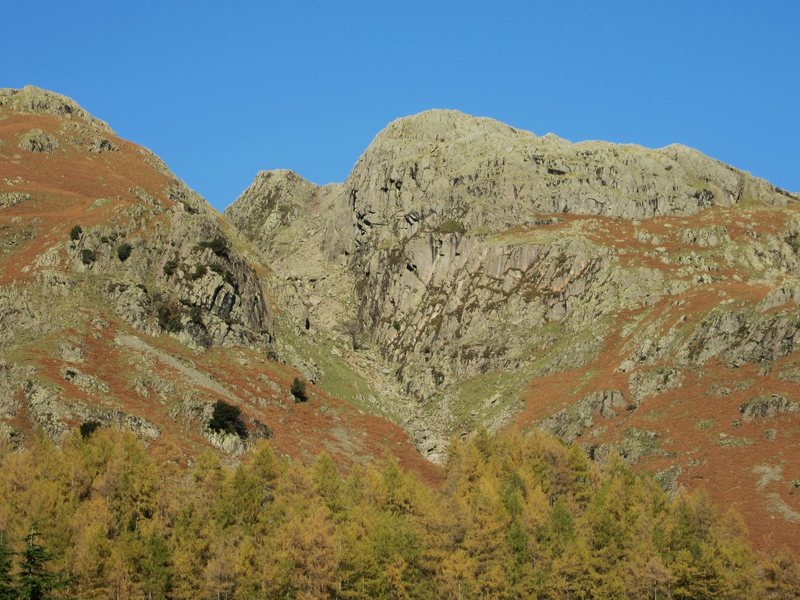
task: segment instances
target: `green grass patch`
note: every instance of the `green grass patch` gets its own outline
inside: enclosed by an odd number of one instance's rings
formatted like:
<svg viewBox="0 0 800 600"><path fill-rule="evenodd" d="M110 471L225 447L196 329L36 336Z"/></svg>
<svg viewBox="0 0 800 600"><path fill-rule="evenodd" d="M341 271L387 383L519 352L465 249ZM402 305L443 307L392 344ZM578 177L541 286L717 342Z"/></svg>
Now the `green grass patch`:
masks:
<svg viewBox="0 0 800 600"><path fill-rule="evenodd" d="M464 380L455 385L453 389L455 399L451 408L454 417L459 426L473 426L477 424L487 422L504 410L518 402L527 379L522 372L511 373L499 370L485 373Z"/></svg>
<svg viewBox="0 0 800 600"><path fill-rule="evenodd" d="M444 234L463 234L466 232L466 228L463 223L457 220L453 219L448 219L439 225L439 226L436 230L436 232Z"/></svg>
<svg viewBox="0 0 800 600"><path fill-rule="evenodd" d="M654 409L647 412L644 416L645 420L649 422L656 422L661 420L667 415L666 411L662 410L658 410Z"/></svg>
<svg viewBox="0 0 800 600"><path fill-rule="evenodd" d="M727 448L735 448L751 446L754 442L749 438L729 436L725 435L718 438L717 442L720 447Z"/></svg>
<svg viewBox="0 0 800 600"><path fill-rule="evenodd" d="M287 343L294 347L298 354L313 361L319 368L322 374L316 385L330 395L346 401L361 410L389 418L393 416L383 409L368 402L367 398L377 398L377 395L367 381L357 373L341 358L335 355L318 339L307 339L296 335L288 329L277 325L277 335Z"/></svg>
<svg viewBox="0 0 800 600"><path fill-rule="evenodd" d="M715 418L705 418L707 419L702 419L696 422L694 426L695 429L703 431L707 431L713 429L716 423Z"/></svg>

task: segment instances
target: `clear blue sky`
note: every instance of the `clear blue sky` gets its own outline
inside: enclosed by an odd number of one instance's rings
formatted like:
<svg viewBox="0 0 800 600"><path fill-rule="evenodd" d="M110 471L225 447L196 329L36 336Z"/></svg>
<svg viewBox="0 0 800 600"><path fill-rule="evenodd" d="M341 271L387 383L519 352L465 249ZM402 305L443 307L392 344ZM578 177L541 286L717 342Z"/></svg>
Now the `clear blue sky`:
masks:
<svg viewBox="0 0 800 600"><path fill-rule="evenodd" d="M220 210L234 200L260 169L291 168L316 183L342 181L375 134L392 119L430 108L455 108L471 114L492 117L539 134L551 131L571 140L600 139L657 147L679 141L793 191L800 191L800 9L799 1L541 2L406 1L402 2L224 2L39 0L6 4L0 47L0 87L18 87L29 83L68 94L127 138L155 150L173 170Z"/></svg>

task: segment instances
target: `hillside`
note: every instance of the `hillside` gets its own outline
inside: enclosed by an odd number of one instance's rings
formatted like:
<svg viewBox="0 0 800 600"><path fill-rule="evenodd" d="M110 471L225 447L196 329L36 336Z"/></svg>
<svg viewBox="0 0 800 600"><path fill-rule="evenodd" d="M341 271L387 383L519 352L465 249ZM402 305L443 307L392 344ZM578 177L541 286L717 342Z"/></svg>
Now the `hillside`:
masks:
<svg viewBox="0 0 800 600"><path fill-rule="evenodd" d="M234 458L260 438L270 438L277 452L309 460L324 450L346 467L388 452L397 455L405 465L437 478L437 471L416 453L399 427L369 414L310 384L308 402L297 403L289 390L293 379L301 375L276 356L274 313L281 310L266 296L260 278L266 269L251 260L248 243L217 213L149 151L123 139L68 98L32 87L0 90L0 436L16 447L27 445L38 429L56 441L78 425L89 423L130 429L155 452L181 463L191 462L198 453L214 446ZM208 429L218 400L239 408L247 436Z"/></svg>
<svg viewBox="0 0 800 600"><path fill-rule="evenodd" d="M343 183L318 187L290 171L264 171L225 212L243 235L253 241L270 270L264 278L269 291L288 311L280 325L322 355L324 349L341 357L368 382L372 392L358 398L405 426L418 448L436 463L445 459L449 439L484 426L492 432L514 424L528 430L537 426L583 446L597 460L618 452L639 469L654 472L667 489L707 487L717 501L743 513L759 546L800 540L800 459L797 454L800 412L800 317L800 201L799 197L683 146L654 149L600 142L571 143L550 134L540 137L497 122L450 111L430 111L396 121L379 133ZM297 367L323 382L329 369L298 351ZM300 348L278 334L277 348Z"/></svg>

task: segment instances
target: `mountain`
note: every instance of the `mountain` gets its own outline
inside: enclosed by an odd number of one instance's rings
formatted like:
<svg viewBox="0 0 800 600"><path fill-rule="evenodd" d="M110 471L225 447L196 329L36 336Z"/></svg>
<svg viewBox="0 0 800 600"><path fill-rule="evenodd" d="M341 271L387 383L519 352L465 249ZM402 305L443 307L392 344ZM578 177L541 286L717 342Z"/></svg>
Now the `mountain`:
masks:
<svg viewBox="0 0 800 600"><path fill-rule="evenodd" d="M657 150L598 142L571 143L550 134L541 136L453 111L430 111L398 120L379 133L343 183L317 186L291 171L264 171L221 216L147 150L121 138L69 98L28 86L0 92L0 438L13 447L25 446L41 432L57 441L74 428L128 428L157 456L187 465L213 447L233 462L262 437L278 452L305 462L325 451L345 470L388 453L430 483L441 482L450 444L483 429L543 429L581 447L599 464L618 454L637 470L654 473L666 490L706 488L717 503L741 512L756 546L798 545L800 521L800 386L800 197L680 145Z"/></svg>
<svg viewBox="0 0 800 600"><path fill-rule="evenodd" d="M310 384L307 402L297 403L289 388L299 373L281 362L275 352L275 307L260 282L266 269L251 259L253 252L232 226L147 150L125 140L68 98L33 87L0 90L0 437L14 446L24 445L38 429L57 441L72 427L114 426L130 429L156 452L184 463L213 446L235 457L259 438L268 437L279 452L304 459L326 451L342 465L354 465L386 452L397 455L403 464L435 479L438 471L415 452L400 427L366 413ZM210 428L218 401L240 409L241 434Z"/></svg>
<svg viewBox="0 0 800 600"><path fill-rule="evenodd" d="M290 171L264 171L224 213L244 236L253 242L270 268L264 279L274 298L286 308L291 332L306 345L341 357L369 383L372 392L361 399L405 427L420 450L436 463L444 460L449 440L483 427L493 431L509 426L540 427L582 447L597 460L618 452L639 469L654 472L666 488L708 486L717 502L742 512L759 543L796 542L800 518L800 459L797 455L800 412L800 315L800 197L678 144L657 150L599 142L571 143L550 134L539 137L492 120L471 117L455 111L430 111L395 121L376 136L344 183L318 187ZM323 383L329 371L277 334L278 355L298 355L295 367Z"/></svg>

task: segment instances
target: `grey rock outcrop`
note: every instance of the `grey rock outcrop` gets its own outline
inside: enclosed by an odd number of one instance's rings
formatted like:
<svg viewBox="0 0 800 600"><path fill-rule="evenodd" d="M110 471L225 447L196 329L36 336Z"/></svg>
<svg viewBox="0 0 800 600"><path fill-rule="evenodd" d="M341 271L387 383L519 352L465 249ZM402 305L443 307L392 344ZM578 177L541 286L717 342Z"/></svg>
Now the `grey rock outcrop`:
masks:
<svg viewBox="0 0 800 600"><path fill-rule="evenodd" d="M795 311L761 314L754 311L740 312L723 312L710 315L702 321L682 351L681 358L689 363L701 364L716 356L735 366L740 366L748 362L764 362L776 360L793 352L800 341L800 319Z"/></svg>
<svg viewBox="0 0 800 600"><path fill-rule="evenodd" d="M290 170L260 171L254 181L241 196L248 201L234 202L225 213L245 236L262 244L268 244L280 235L281 230L298 218L300 212L310 203L312 196L316 193L317 187Z"/></svg>
<svg viewBox="0 0 800 600"><path fill-rule="evenodd" d="M152 153L116 136L109 127L68 98L29 86L21 90L0 89L0 120L6 125L0 161L15 173L0 179L0 210L4 211L4 225L0 230L0 434L16 445L35 429L56 440L82 423L94 422L104 426L130 430L145 441L158 440L164 427L192 427L200 435L206 426L173 409L190 398L206 405L218 395L231 394L203 370L186 368L169 354L202 355L208 348L239 346L240 350L274 358L272 313L247 242L204 200L170 172ZM254 434L269 430L254 425ZM234 397L239 406L247 401Z"/></svg>
<svg viewBox="0 0 800 600"><path fill-rule="evenodd" d="M23 150L36 153L51 153L58 149L59 145L58 139L51 134L39 129L33 129L21 136L18 142L18 147Z"/></svg>
<svg viewBox="0 0 800 600"><path fill-rule="evenodd" d="M741 405L739 410L745 422L749 422L755 419L767 419L781 414L794 413L800 413L800 403L790 400L783 396L776 394L754 398Z"/></svg>
<svg viewBox="0 0 800 600"><path fill-rule="evenodd" d="M271 311L266 301L261 283L250 262L240 252L229 228L225 228L219 217L201 198L178 179L172 176L167 192L172 207L140 190L133 190L140 202L126 210L125 219L85 228L77 240L64 239L68 267L76 273L90 273L119 316L142 331L151 335L162 333L174 335L196 348L241 344L269 348L273 339ZM35 267L42 283L49 287L60 288L61 282L53 268L61 266L61 255L51 250L36 259ZM128 254L124 260L120 258L120 247L127 244Z"/></svg>
<svg viewBox="0 0 800 600"><path fill-rule="evenodd" d="M48 114L72 120L79 120L112 134L114 133L107 124L93 116L71 99L60 94L47 90L28 85L20 89L0 88L0 107L6 106L14 111L19 112Z"/></svg>
<svg viewBox="0 0 800 600"><path fill-rule="evenodd" d="M588 394L573 405L556 413L539 423L540 427L546 431L561 438L566 442L571 442L583 434L585 430L593 426L595 422L595 417L611 418L617 416L627 405L624 395L619 390L605 390Z"/></svg>
<svg viewBox="0 0 800 600"><path fill-rule="evenodd" d="M660 368L651 370L639 370L633 373L629 379L629 385L634 398L638 404L649 398L662 393L668 390L680 387L683 379L682 373L678 370L674 368Z"/></svg>
<svg viewBox="0 0 800 600"><path fill-rule="evenodd" d="M0 209L7 208L27 201L31 198L30 194L22 192L4 192L0 194Z"/></svg>

